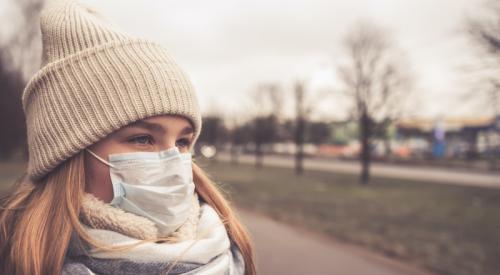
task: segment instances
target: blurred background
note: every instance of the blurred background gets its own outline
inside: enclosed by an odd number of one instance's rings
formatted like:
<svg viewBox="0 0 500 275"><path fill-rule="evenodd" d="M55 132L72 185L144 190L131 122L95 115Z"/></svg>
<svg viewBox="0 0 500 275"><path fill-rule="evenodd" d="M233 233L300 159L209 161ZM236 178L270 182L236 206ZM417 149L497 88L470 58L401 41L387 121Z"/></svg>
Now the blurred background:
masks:
<svg viewBox="0 0 500 275"><path fill-rule="evenodd" d="M97 7L120 28L132 34L156 40L166 47L190 76L196 88L203 116L203 129L195 151L196 160L214 177L237 207L255 239L260 274L500 274L500 256L500 4L493 0L395 0L193 1L81 0ZM41 40L38 19L44 0L1 0L0 5L0 192L7 189L24 170L27 158L25 122L21 105L22 90L32 75L41 67Z"/></svg>

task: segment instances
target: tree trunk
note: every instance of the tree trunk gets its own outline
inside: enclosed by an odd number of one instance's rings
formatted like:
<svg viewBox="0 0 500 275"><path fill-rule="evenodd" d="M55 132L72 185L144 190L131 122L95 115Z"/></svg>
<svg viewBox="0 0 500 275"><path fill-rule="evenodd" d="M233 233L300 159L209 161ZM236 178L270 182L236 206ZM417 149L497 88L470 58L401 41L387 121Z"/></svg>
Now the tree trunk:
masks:
<svg viewBox="0 0 500 275"><path fill-rule="evenodd" d="M298 119L297 120L297 125L295 135L296 152L295 155L295 172L298 176L299 175L303 174L304 169L303 168L303 163L304 155L303 151L304 137L304 120L300 118Z"/></svg>
<svg viewBox="0 0 500 275"><path fill-rule="evenodd" d="M236 165L238 164L238 150L237 146L233 143L231 144L230 153L230 158L231 164Z"/></svg>
<svg viewBox="0 0 500 275"><path fill-rule="evenodd" d="M486 155L488 156L487 158L489 166L489 170L493 171L496 170L497 162L496 164L497 152L499 151L497 147L498 146L493 146L491 138L492 131L490 130L486 133L485 138L486 136L486 146L488 154Z"/></svg>
<svg viewBox="0 0 500 275"><path fill-rule="evenodd" d="M386 136L384 139L384 153L387 160L390 161L394 158L393 157L390 138Z"/></svg>
<svg viewBox="0 0 500 275"><path fill-rule="evenodd" d="M360 134L361 150L360 155L361 167L360 184L368 184L370 177L370 152L371 122L368 115L365 110L361 115L360 122Z"/></svg>
<svg viewBox="0 0 500 275"><path fill-rule="evenodd" d="M255 167L259 169L263 167L263 159L262 161L263 156L262 152L261 145L260 143L257 143L255 149Z"/></svg>

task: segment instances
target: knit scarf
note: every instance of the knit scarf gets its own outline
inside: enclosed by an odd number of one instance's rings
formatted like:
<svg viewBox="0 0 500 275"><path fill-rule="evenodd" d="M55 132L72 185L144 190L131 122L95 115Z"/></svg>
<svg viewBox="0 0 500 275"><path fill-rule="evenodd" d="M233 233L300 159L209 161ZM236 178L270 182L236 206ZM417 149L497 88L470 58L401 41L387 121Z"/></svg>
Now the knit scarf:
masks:
<svg viewBox="0 0 500 275"><path fill-rule="evenodd" d="M124 275L141 274L209 274L240 275L244 274L244 260L238 248L229 238L225 227L215 210L209 204L201 203L195 193L189 218L181 227L169 237L174 237L174 241L164 242L147 242L136 246L130 250L110 252L93 248L85 244L74 234L71 239L62 272L63 275L70 274L74 275L93 274L120 274ZM81 215L82 224L88 234L95 240L106 245L123 245L132 244L144 239L154 237L166 237L158 235L158 231L153 222L143 217L123 211L104 202L87 193L83 201Z"/></svg>

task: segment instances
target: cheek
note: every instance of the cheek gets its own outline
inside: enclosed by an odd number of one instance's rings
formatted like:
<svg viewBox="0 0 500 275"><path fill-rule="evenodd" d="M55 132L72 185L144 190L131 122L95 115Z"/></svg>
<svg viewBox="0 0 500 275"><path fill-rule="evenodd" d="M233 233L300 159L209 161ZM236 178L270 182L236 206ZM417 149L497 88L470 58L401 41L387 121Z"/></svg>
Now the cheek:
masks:
<svg viewBox="0 0 500 275"><path fill-rule="evenodd" d="M110 202L113 198L113 194L111 182L109 172L109 168L94 158L90 158L87 153L85 160L85 180L86 182L85 187L85 191L92 194L98 198L106 202Z"/></svg>

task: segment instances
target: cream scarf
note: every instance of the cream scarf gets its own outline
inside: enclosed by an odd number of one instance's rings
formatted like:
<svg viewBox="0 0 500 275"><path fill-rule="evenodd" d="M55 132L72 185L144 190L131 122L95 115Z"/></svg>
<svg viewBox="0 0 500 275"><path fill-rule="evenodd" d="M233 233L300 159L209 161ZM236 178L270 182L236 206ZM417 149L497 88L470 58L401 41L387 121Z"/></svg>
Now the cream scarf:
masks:
<svg viewBox="0 0 500 275"><path fill-rule="evenodd" d="M242 255L236 246L230 240L223 224L215 210L209 205L205 203L201 204L195 192L192 209L188 219L180 228L171 235L176 238L176 242L160 243L148 242L137 246L131 250L117 252L97 251L87 246L82 250L76 237L72 238L67 255L67 259L63 269L63 274L167 274L165 271L170 269L169 274L226 274L233 275L244 274L244 263ZM116 245L131 244L146 238L159 237L158 231L153 222L143 217L121 210L103 202L90 194L86 194L83 203L81 218L87 233L96 240L105 244Z"/></svg>

